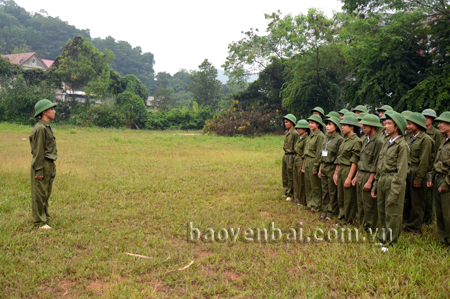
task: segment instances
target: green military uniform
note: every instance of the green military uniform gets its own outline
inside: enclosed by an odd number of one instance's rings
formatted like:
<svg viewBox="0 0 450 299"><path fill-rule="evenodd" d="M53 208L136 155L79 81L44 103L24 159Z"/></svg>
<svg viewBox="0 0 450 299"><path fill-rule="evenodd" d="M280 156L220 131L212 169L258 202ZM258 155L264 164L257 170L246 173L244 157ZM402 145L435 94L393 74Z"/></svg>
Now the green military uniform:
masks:
<svg viewBox="0 0 450 299"><path fill-rule="evenodd" d="M424 216L426 200L427 186L426 188L427 179L426 175L429 170L432 163L432 153L434 150L434 142L424 131L420 131L417 136L412 135L407 143L410 149L409 170L410 168L407 178L406 195L404 204L403 219L403 228L408 231L415 232L421 232L421 228ZM423 124L420 124L411 117L417 113L413 113L406 119L421 126L425 130L425 119L420 113L416 114L423 118ZM420 187L415 188L413 183L420 184Z"/></svg>
<svg viewBox="0 0 450 299"><path fill-rule="evenodd" d="M357 191L358 215L359 213L361 227L366 230L372 229L373 232L376 227L378 218L377 203L377 199L374 199L371 195L371 190L367 191L364 191L364 186L368 181L372 173L376 173L378 156L384 141L381 135L376 132L370 140L367 135L365 140L362 141L361 156L358 166L358 174L356 187Z"/></svg>
<svg viewBox="0 0 450 299"><path fill-rule="evenodd" d="M403 209L406 189L406 179L408 171L409 148L400 134L395 140L389 140L384 143L380 151L377 164L377 171L372 191L377 194L378 210L378 216L381 228L378 234L378 238L384 246L391 245L397 242L402 230ZM406 128L406 120L398 113L392 111L389 115L394 121L400 129L403 133ZM393 232L390 234L389 229Z"/></svg>
<svg viewBox="0 0 450 299"><path fill-rule="evenodd" d="M294 203L304 206L306 206L305 180L305 175L301 171L303 167L304 161L304 150L307 142L309 138L308 134L305 133L304 135L300 135L297 142L294 147L294 150L296 154L295 156L293 172L293 180L294 200L293 198Z"/></svg>
<svg viewBox="0 0 450 299"><path fill-rule="evenodd" d="M304 169L305 171L305 187L307 204L310 209L314 211L318 211L321 207L322 194L321 185L321 181L316 174L312 174L314 172L318 173L321 156L322 145L325 139L325 136L319 128L315 133L311 132L309 139L305 147L304 153L305 159ZM313 115L307 120L311 120L321 124L323 127L323 124L319 116Z"/></svg>
<svg viewBox="0 0 450 299"><path fill-rule="evenodd" d="M293 126L291 129L286 131L285 135L284 144L283 148L285 153L283 157L282 164L282 175L284 195L288 198L293 198L293 171L295 155L294 146L297 142L299 136L297 132Z"/></svg>
<svg viewBox="0 0 450 299"><path fill-rule="evenodd" d="M337 188L333 181L333 177L336 167L334 163L337 157L340 146L344 140L338 131L333 134L328 136L322 145L321 166L321 176L322 198L323 211L322 214L323 217L334 218L332 217L338 216L339 210L337 199Z"/></svg>
<svg viewBox="0 0 450 299"><path fill-rule="evenodd" d="M436 208L436 215L438 234L439 241L445 245L450 246L450 143L448 137L441 145L438 151L432 170L429 174L429 181L434 182L433 191L433 195ZM446 121L450 122L450 112L444 112L448 117ZM443 192L437 191L441 187Z"/></svg>
<svg viewBox="0 0 450 299"><path fill-rule="evenodd" d="M344 188L344 184L350 172L352 163L358 164L360 157L360 153L362 145L361 139L355 134L354 134L349 137L344 139L339 149L338 156L335 163L340 165L337 175L338 176L337 189L338 195L339 217L340 222L344 224L352 224L356 216L357 204L356 189L352 184L350 188Z"/></svg>
<svg viewBox="0 0 450 299"><path fill-rule="evenodd" d="M54 161L57 159L57 151L55 139L51 126L45 121L40 119L34 127L32 132L29 137L33 158L31 164L31 189L32 205L33 221L36 226L41 226L48 223L49 219L48 206L49 206L48 201L52 191L52 186L56 173L56 169ZM43 176L42 181L35 178L36 176Z"/></svg>
<svg viewBox="0 0 450 299"><path fill-rule="evenodd" d="M424 215L423 223L430 225L434 223L435 215L436 215L435 206L433 199L433 188L427 188L427 197ZM428 137L429 135L434 142L434 151L432 154L432 162L434 163L438 151L443 140L443 134L437 129L432 125L427 131Z"/></svg>

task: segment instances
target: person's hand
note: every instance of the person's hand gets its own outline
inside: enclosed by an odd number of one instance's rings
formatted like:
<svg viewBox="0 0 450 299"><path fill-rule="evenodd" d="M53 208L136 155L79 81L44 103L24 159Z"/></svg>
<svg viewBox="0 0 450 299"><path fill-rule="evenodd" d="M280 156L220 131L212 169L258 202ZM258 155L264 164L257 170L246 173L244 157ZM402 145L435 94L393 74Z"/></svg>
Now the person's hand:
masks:
<svg viewBox="0 0 450 299"><path fill-rule="evenodd" d="M344 188L349 189L347 188L351 188L351 183L352 183L350 178L347 178L344 183Z"/></svg>
<svg viewBox="0 0 450 299"><path fill-rule="evenodd" d="M313 175L317 175L318 173L319 172L314 172L313 170Z"/></svg>
<svg viewBox="0 0 450 299"><path fill-rule="evenodd" d="M418 188L421 187L421 184L415 183L413 185L414 188Z"/></svg>
<svg viewBox="0 0 450 299"><path fill-rule="evenodd" d="M442 187L439 187L438 192L442 193L446 193L448 191L443 190Z"/></svg>
<svg viewBox="0 0 450 299"><path fill-rule="evenodd" d="M352 184L354 186L356 186L357 178L356 176L354 179L353 177Z"/></svg>
<svg viewBox="0 0 450 299"><path fill-rule="evenodd" d="M368 183L367 181L363 188L364 191L370 191L372 188L372 182L371 184L368 180Z"/></svg>
<svg viewBox="0 0 450 299"><path fill-rule="evenodd" d="M319 170L318 174L318 178L321 178L321 170Z"/></svg>
<svg viewBox="0 0 450 299"><path fill-rule="evenodd" d="M392 202L388 202L388 205L392 205L393 203Z"/></svg>
<svg viewBox="0 0 450 299"><path fill-rule="evenodd" d="M35 179L40 180L44 179L43 178L43 176L35 176Z"/></svg>
<svg viewBox="0 0 450 299"><path fill-rule="evenodd" d="M333 176L333 180L336 186L338 183L337 184L338 179L336 171Z"/></svg>
<svg viewBox="0 0 450 299"><path fill-rule="evenodd" d="M303 168L301 171L304 175L305 171Z"/></svg>
<svg viewBox="0 0 450 299"><path fill-rule="evenodd" d="M433 182L429 181L428 183L427 181L427 187L433 187L434 186Z"/></svg>
<svg viewBox="0 0 450 299"><path fill-rule="evenodd" d="M371 194L373 198L377 198L377 193L373 192L371 192Z"/></svg>

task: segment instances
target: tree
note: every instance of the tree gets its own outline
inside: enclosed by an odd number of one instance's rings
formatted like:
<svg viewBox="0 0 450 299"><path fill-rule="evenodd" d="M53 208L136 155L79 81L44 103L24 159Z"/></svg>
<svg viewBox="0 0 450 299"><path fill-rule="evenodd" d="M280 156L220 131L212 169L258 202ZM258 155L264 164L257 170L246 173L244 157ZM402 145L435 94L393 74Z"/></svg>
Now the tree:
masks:
<svg viewBox="0 0 450 299"><path fill-rule="evenodd" d="M206 58L199 67L199 71L193 72L190 76L191 80L192 80L189 86L189 90L193 93L193 97L195 101L197 101L199 105L208 106L215 108L217 105L222 95L221 90L220 91L222 85L221 81L217 79L217 70Z"/></svg>
<svg viewBox="0 0 450 299"><path fill-rule="evenodd" d="M152 107L162 111L167 111L174 107L174 100L172 94L169 89L166 88L165 89L161 83L154 94L154 98L151 104Z"/></svg>
<svg viewBox="0 0 450 299"><path fill-rule="evenodd" d="M73 40L69 40L67 44L63 49L62 54L58 56L49 71L54 73L64 82L69 85L72 90L78 90L85 89L86 95L86 106L90 107L90 94L105 95L108 90L110 74L110 70L108 63L114 60L114 54L110 51L105 49L105 53L99 52L88 40L78 36Z"/></svg>

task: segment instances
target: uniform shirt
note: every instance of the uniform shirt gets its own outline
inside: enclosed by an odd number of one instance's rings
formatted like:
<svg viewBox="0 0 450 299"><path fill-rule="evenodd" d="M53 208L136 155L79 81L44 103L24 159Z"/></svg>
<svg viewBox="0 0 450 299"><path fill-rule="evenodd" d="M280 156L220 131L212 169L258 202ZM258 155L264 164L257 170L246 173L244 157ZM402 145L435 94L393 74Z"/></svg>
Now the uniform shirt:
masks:
<svg viewBox="0 0 450 299"><path fill-rule="evenodd" d="M336 131L333 135L328 134L328 135L322 144L322 148L321 157L320 163L334 163L338 153L340 145L344 140L342 136L338 133Z"/></svg>
<svg viewBox="0 0 450 299"><path fill-rule="evenodd" d="M305 157L309 157L314 159L313 166L313 172L318 172L321 156L322 145L325 139L325 134L324 136L323 132L318 129L315 133L310 132L312 133L311 134L307 143L306 144L304 151L304 155Z"/></svg>
<svg viewBox="0 0 450 299"><path fill-rule="evenodd" d="M409 148L401 135L391 143L389 142L384 142L379 154L377 165L377 170L372 191L376 193L377 183L380 177L387 174L393 174L393 178L391 183L391 187L389 195L387 199L388 202L396 203L399 195L401 191L402 185L406 180L408 172Z"/></svg>
<svg viewBox="0 0 450 299"><path fill-rule="evenodd" d="M31 134L29 137L31 148L31 153L33 157L31 164L31 166L34 170L36 172L36 176L43 176L44 160L46 158L55 161L57 158L57 151L55 138L51 126L45 120L39 119L38 123L35 125Z"/></svg>
<svg viewBox="0 0 450 299"><path fill-rule="evenodd" d="M360 139L363 141L367 139L367 135L365 133L361 132L360 135Z"/></svg>
<svg viewBox="0 0 450 299"><path fill-rule="evenodd" d="M409 160L410 164L418 165L416 172L416 177L413 183L421 184L426 175L430 168L430 164L432 164L432 154L434 151L434 141L426 133L421 131L416 136L412 135L408 142L408 145L410 149L410 158Z"/></svg>
<svg viewBox="0 0 450 299"><path fill-rule="evenodd" d="M358 170L374 173L376 173L377 164L379 153L382 147L384 142L382 137L379 133L375 133L370 140L367 135L366 138L362 143L361 154L360 160L358 164Z"/></svg>
<svg viewBox="0 0 450 299"><path fill-rule="evenodd" d="M290 153L294 153L294 146L296 143L298 139L299 135L296 129L294 128L291 129L286 131L285 135L284 144L283 148L285 152Z"/></svg>
<svg viewBox="0 0 450 299"><path fill-rule="evenodd" d="M428 131L427 129L427 134L433 139L435 143L434 146L434 151L432 157L432 161L434 162L438 151L440 146L441 145L443 140L443 136L441 132L433 126L432 125Z"/></svg>
<svg viewBox="0 0 450 299"><path fill-rule="evenodd" d="M340 146L337 159L335 160L335 164L351 166L352 163L358 164L360 157L360 153L362 145L361 139L355 133L348 138L344 139Z"/></svg>
<svg viewBox="0 0 450 299"><path fill-rule="evenodd" d="M304 152L305 146L309 138L308 134L306 133L303 135L299 135L299 137L297 143L295 144L294 149L295 153L301 156L305 155L304 154Z"/></svg>
<svg viewBox="0 0 450 299"><path fill-rule="evenodd" d="M405 132L404 136L405 142L409 144L410 141L413 137L413 133L411 132Z"/></svg>
<svg viewBox="0 0 450 299"><path fill-rule="evenodd" d="M438 151L432 170L429 174L429 181L432 181L436 173L445 175L445 180L440 187L445 191L450 191L450 143L448 137L441 145Z"/></svg>

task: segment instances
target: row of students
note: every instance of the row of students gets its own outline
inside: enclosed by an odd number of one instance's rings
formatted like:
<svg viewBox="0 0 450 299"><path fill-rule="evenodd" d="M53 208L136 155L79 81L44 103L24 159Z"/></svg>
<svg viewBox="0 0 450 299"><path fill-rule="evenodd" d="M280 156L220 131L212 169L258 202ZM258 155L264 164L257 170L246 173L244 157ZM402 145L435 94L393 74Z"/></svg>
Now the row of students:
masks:
<svg viewBox="0 0 450 299"><path fill-rule="evenodd" d="M378 109L380 117L367 113L367 109L360 104L350 112L344 109L324 115L324 111L319 107L313 109L310 118L296 122L295 116L289 114L284 117L287 130L285 138L283 164L283 185L286 198L314 213L319 213L320 218L326 220L336 219L343 225L353 225L358 214L361 228L374 231L380 223L379 237L383 250L397 241L402 230L420 234L423 221L431 222L432 216L426 218L427 204L432 207L430 198L440 198L445 189L432 188L434 177L433 170L427 178L433 161L438 162L438 150L441 144L443 134L448 137L450 133L441 128L442 117L438 118L433 110L427 109L420 113L408 112L406 116L396 112L389 106L383 106ZM450 232L450 217L445 227L441 200L439 204L438 231ZM449 154L448 169L450 171L450 150L439 157L445 160ZM387 239L383 229L391 229L393 235ZM439 121L440 133L432 125L434 120ZM440 237L446 244L450 244L450 236ZM440 173L446 169L440 162ZM446 182L450 187L450 175ZM450 127L450 116L448 122Z"/></svg>

